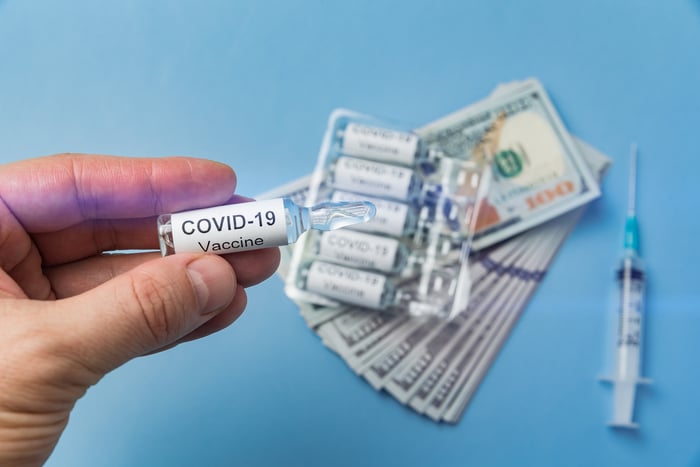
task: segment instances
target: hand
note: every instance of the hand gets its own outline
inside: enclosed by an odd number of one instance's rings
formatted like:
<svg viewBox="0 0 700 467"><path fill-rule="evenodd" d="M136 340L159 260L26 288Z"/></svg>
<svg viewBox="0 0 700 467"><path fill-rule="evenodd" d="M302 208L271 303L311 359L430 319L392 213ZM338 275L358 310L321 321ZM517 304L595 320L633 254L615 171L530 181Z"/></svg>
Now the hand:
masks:
<svg viewBox="0 0 700 467"><path fill-rule="evenodd" d="M75 402L105 374L133 358L211 334L231 324L242 312L247 302L244 287L258 283L271 275L279 263L279 250L274 248L224 256L186 254L163 257L157 252L126 254L103 254L111 250L158 249L155 215L237 201L234 192L236 178L232 170L223 164L188 158L135 159L103 156L61 155L0 166L0 465L39 465L48 458L67 422Z"/></svg>

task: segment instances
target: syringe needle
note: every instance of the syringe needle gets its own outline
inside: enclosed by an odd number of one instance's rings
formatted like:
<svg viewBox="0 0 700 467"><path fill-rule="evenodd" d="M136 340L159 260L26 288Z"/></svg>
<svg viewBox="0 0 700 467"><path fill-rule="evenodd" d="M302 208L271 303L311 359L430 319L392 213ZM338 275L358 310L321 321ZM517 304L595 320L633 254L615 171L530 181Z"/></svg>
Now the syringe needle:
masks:
<svg viewBox="0 0 700 467"><path fill-rule="evenodd" d="M625 249L637 252L639 248L639 230L636 212L636 197L637 175L637 168L638 152L636 143L632 143L630 149L630 162L628 188L628 209L625 227Z"/></svg>
<svg viewBox="0 0 700 467"><path fill-rule="evenodd" d="M628 216L635 216L636 210L636 177L637 167L638 149L636 143L632 143L630 149L630 163L629 174L628 197Z"/></svg>

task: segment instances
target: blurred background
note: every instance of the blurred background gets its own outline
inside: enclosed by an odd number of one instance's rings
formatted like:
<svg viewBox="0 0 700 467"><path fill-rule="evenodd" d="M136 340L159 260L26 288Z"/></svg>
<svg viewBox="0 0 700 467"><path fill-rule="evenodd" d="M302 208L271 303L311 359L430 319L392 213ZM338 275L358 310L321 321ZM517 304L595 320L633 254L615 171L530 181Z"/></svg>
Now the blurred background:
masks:
<svg viewBox="0 0 700 467"><path fill-rule="evenodd" d="M435 1L317 1L206 0L98 1L0 0L0 159L3 163L65 151L132 156L191 155L229 163L238 173L238 193L252 196L311 173L331 110L341 106L417 127L487 96L497 84L537 76L545 86L569 131L613 159L599 199L593 202L562 249L457 426L436 424L374 390L324 347L300 317L277 276L249 290L249 308L235 325L209 338L131 362L106 377L77 404L68 427L47 466L197 465L288 466L424 465L453 466L567 465L700 466L700 407L698 254L692 245L700 234L700 223L695 216L700 153L696 144L700 114L700 6L699 0L558 2L553 0ZM628 147L634 140L640 147L638 208L648 279L644 372L655 384L639 390L636 417L642 428L636 432L613 431L605 425L611 414L612 391L595 379L610 368L615 310L613 272L621 252L626 203Z"/></svg>

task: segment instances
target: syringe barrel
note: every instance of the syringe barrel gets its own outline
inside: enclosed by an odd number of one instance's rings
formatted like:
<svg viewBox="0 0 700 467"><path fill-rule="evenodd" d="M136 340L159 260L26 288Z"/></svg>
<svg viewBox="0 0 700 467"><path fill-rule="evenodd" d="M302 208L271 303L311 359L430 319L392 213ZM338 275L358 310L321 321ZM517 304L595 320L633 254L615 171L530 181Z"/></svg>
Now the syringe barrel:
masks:
<svg viewBox="0 0 700 467"><path fill-rule="evenodd" d="M619 288L619 308L617 346L618 353L617 362L616 378L620 380L635 381L639 379L641 367L641 352L643 329L643 315L645 280L645 272L641 260L634 251L628 250L622 260L620 267L617 272L617 280Z"/></svg>

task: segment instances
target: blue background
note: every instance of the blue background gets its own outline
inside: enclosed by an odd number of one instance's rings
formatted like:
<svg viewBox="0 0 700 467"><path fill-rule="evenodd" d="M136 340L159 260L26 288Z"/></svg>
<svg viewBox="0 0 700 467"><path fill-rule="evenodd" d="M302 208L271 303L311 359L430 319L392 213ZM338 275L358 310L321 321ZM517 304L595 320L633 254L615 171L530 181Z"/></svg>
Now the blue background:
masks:
<svg viewBox="0 0 700 467"><path fill-rule="evenodd" d="M106 377L79 402L48 466L201 465L290 466L423 465L700 466L700 353L696 240L700 234L697 218L698 127L700 123L700 0L563 2L551 0L436 1L157 1L0 1L0 162L68 151L140 156L192 155L224 161L237 169L240 194L254 195L311 172L329 113L340 106L418 126L486 96L497 83L536 76L545 84L568 129L614 159L602 191L566 243L457 426L438 425L374 390L321 345L286 297L278 277L249 290L249 309L235 325L212 337L130 363ZM642 247L649 274L645 372L656 383L639 391L637 417L642 429L635 433L608 429L612 392L595 379L609 368L614 312L612 273L620 254L626 201L628 148L632 140L640 145L638 212L642 223Z"/></svg>

